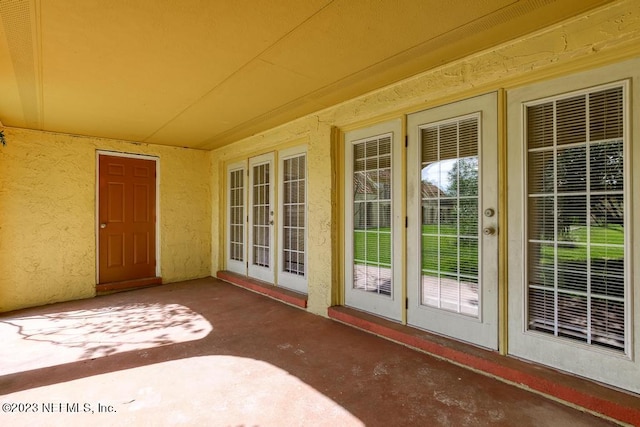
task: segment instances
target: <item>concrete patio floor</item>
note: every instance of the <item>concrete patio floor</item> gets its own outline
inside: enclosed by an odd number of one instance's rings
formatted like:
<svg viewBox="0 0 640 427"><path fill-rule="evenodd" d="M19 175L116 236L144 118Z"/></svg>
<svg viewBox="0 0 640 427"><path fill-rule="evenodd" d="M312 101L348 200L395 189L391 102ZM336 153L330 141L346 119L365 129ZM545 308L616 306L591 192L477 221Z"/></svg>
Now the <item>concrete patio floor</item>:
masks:
<svg viewBox="0 0 640 427"><path fill-rule="evenodd" d="M208 278L0 314L0 426L49 425L109 425L308 426L435 426L605 426L612 422L361 331L234 286L213 278Z"/></svg>

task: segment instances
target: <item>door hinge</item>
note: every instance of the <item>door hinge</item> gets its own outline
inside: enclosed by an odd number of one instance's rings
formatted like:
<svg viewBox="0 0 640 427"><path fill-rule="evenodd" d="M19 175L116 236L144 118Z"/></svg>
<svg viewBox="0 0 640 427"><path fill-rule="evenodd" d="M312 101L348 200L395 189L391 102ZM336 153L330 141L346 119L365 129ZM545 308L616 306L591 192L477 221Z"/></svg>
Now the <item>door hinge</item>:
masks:
<svg viewBox="0 0 640 427"><path fill-rule="evenodd" d="M405 135L405 147L408 147L408 135Z"/></svg>
<svg viewBox="0 0 640 427"><path fill-rule="evenodd" d="M406 216L405 219L405 228L408 228L408 216Z"/></svg>
<svg viewBox="0 0 640 427"><path fill-rule="evenodd" d="M409 305L409 301L408 298L409 297L405 298L405 309L408 309Z"/></svg>

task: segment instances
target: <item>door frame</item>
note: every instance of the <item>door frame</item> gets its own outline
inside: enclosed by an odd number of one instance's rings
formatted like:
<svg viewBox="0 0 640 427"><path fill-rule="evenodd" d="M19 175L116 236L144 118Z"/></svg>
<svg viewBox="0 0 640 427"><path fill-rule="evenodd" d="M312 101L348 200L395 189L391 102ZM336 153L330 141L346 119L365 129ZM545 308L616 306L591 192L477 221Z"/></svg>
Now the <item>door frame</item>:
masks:
<svg viewBox="0 0 640 427"><path fill-rule="evenodd" d="M247 199L247 212L248 218L246 234L247 248L246 252L247 270L247 276L251 278L264 281L271 284L277 283L277 270L278 255L276 251L278 219L276 211L278 202L276 193L277 178L278 180L277 171L276 152L272 151L264 154L251 157L248 160ZM254 188L253 183L254 175L253 168L265 164L269 164L269 203L270 209L273 214L270 214L271 222L269 229L269 267L253 266L253 253L254 237L253 226L254 222L253 205L253 196Z"/></svg>
<svg viewBox="0 0 640 427"><path fill-rule="evenodd" d="M409 144L407 151L407 183L406 198L408 222L407 233L407 254L405 259L407 271L407 323L411 326L423 329L494 350L500 350L500 316L499 306L500 288L499 284L500 240L499 220L502 215L500 211L500 203L498 195L485 191L492 181L496 184L496 192L500 185L497 167L499 161L498 92L491 92L441 105L407 115L407 132ZM418 129L431 123L445 122L453 119L477 115L480 136L478 150L478 233L479 255L478 276L481 287L478 295L479 309L477 318L428 306L421 304L421 275L420 270L421 238L421 203L416 202L420 196L421 191L416 180L420 175L420 146ZM486 227L493 228L493 233L485 236L482 230ZM491 215L482 214L487 208L491 208ZM424 122L423 116L428 116L428 120ZM414 171L418 176L410 176ZM427 318L429 325L425 326Z"/></svg>
<svg viewBox="0 0 640 427"><path fill-rule="evenodd" d="M99 192L100 174L99 161L101 156L121 157L145 160L150 160L155 162L156 171L155 184L156 197L155 216L155 255L156 261L155 276L160 277L161 266L160 247L160 166L159 157L150 155L119 152L98 149L96 152L96 159L95 204L95 214L94 221L95 225L96 263L96 268L95 275L96 285L99 284L100 264L99 265L100 255L99 234L100 226L99 211L100 203Z"/></svg>
<svg viewBox="0 0 640 427"><path fill-rule="evenodd" d="M349 131L344 134L343 143L341 148L344 162L342 169L344 176L342 184L342 203L344 203L342 217L344 240L342 259L344 264L342 289L344 305L398 322L404 323L405 309L404 255L405 237L404 216L405 212L403 196L403 158L405 154L403 144L403 119L397 118L372 125L367 127ZM391 164L392 176L391 227L392 233L391 242L392 246L391 261L392 293L388 296L370 294L365 290L353 288L354 280L353 267L354 263L353 244L354 223L353 214L353 147L355 143L370 139L374 139L383 135L391 135Z"/></svg>
<svg viewBox="0 0 640 427"><path fill-rule="evenodd" d="M227 270L243 275L248 276L248 229L249 225L248 214L248 183L249 177L248 160L242 160L242 161L230 163L225 166L225 213L224 230L225 252L225 264ZM242 262L231 259L231 244L230 227L231 223L230 206L231 200L230 196L231 190L230 186L231 184L230 177L231 173L241 169L243 176L243 206L244 210L242 220L244 225L242 238L243 244L243 258Z"/></svg>
<svg viewBox="0 0 640 427"><path fill-rule="evenodd" d="M637 248L640 235L640 229L634 225L640 222L640 196L636 195L640 184L640 152L634 145L640 138L640 117L637 113L640 96L640 59L634 59L525 85L507 91L508 119L507 136L511 142L508 153L507 175L510 185L506 195L509 209L508 226L509 256L508 260L508 311L509 315L508 338L510 355L598 381L636 393L640 392L640 357L640 327L637 322L640 311L640 273L636 266L640 265L640 252ZM625 131L624 165L625 183L625 282L625 319L626 325L625 352L617 352L527 329L526 268L527 231L526 226L526 151L524 135L524 106L529 102L575 92L580 92L617 83L625 85L627 89L624 109Z"/></svg>
<svg viewBox="0 0 640 427"><path fill-rule="evenodd" d="M306 144L285 149L278 151L277 162L278 166L277 187L277 205L275 209L278 229L276 230L277 275L277 285L304 294L308 293L308 192L308 157ZM305 163L304 218L304 256L305 274L302 276L297 276L284 270L284 219L284 162L289 159L302 156L305 158Z"/></svg>

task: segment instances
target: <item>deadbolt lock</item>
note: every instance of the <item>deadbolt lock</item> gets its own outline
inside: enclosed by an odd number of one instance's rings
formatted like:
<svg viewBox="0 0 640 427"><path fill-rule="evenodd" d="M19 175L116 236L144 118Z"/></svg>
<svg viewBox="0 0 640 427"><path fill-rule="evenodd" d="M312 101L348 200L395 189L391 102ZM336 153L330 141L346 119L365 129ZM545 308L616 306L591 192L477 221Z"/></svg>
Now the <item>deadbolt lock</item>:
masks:
<svg viewBox="0 0 640 427"><path fill-rule="evenodd" d="M488 208L484 210L484 215L487 217L492 217L496 214L495 213L494 209L490 208Z"/></svg>

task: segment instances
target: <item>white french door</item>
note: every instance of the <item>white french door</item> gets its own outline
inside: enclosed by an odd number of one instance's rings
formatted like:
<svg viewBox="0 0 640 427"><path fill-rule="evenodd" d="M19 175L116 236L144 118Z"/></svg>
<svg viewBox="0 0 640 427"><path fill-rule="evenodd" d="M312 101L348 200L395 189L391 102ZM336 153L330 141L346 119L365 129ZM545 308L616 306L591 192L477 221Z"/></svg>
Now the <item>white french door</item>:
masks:
<svg viewBox="0 0 640 427"><path fill-rule="evenodd" d="M307 253L306 249L307 235L307 212L306 208L307 192L307 176L306 147L294 147L279 151L279 198L278 221L280 231L278 240L279 258L278 285L303 293L307 293Z"/></svg>
<svg viewBox="0 0 640 427"><path fill-rule="evenodd" d="M226 260L227 270L245 275L247 270L246 255L246 220L247 216L246 207L246 162L233 163L227 167L227 199Z"/></svg>
<svg viewBox="0 0 640 427"><path fill-rule="evenodd" d="M634 249L640 240L639 228L632 225L640 223L640 198L637 190L640 183L640 151L636 149L640 138L640 115L631 111L640 98L640 59L508 91L509 112L508 202L509 214L509 353L635 392L640 393L640 331L633 319L640 308L640 300L637 296L640 286L640 251Z"/></svg>
<svg viewBox="0 0 640 427"><path fill-rule="evenodd" d="M307 184L306 146L299 146L278 151L278 179L279 203L277 209L275 200L276 184L275 153L269 153L251 158L247 161L234 163L227 166L227 214L226 239L226 269L231 271L294 290L303 293L307 293ZM276 234L276 218L279 229Z"/></svg>
<svg viewBox="0 0 640 427"><path fill-rule="evenodd" d="M398 176L401 170L402 125L400 119L367 128L345 133L345 304L395 320L401 320L403 311L402 298L402 252L401 181Z"/></svg>
<svg viewBox="0 0 640 427"><path fill-rule="evenodd" d="M273 181L274 173L273 169L274 153L268 153L263 155L255 157L249 159L248 206L248 265L247 272L248 276L271 283L275 283L274 252L274 188Z"/></svg>
<svg viewBox="0 0 640 427"><path fill-rule="evenodd" d="M413 114L408 117L407 188L407 295L408 299L407 320L410 325L493 349L498 349L498 212L497 95L492 93Z"/></svg>

